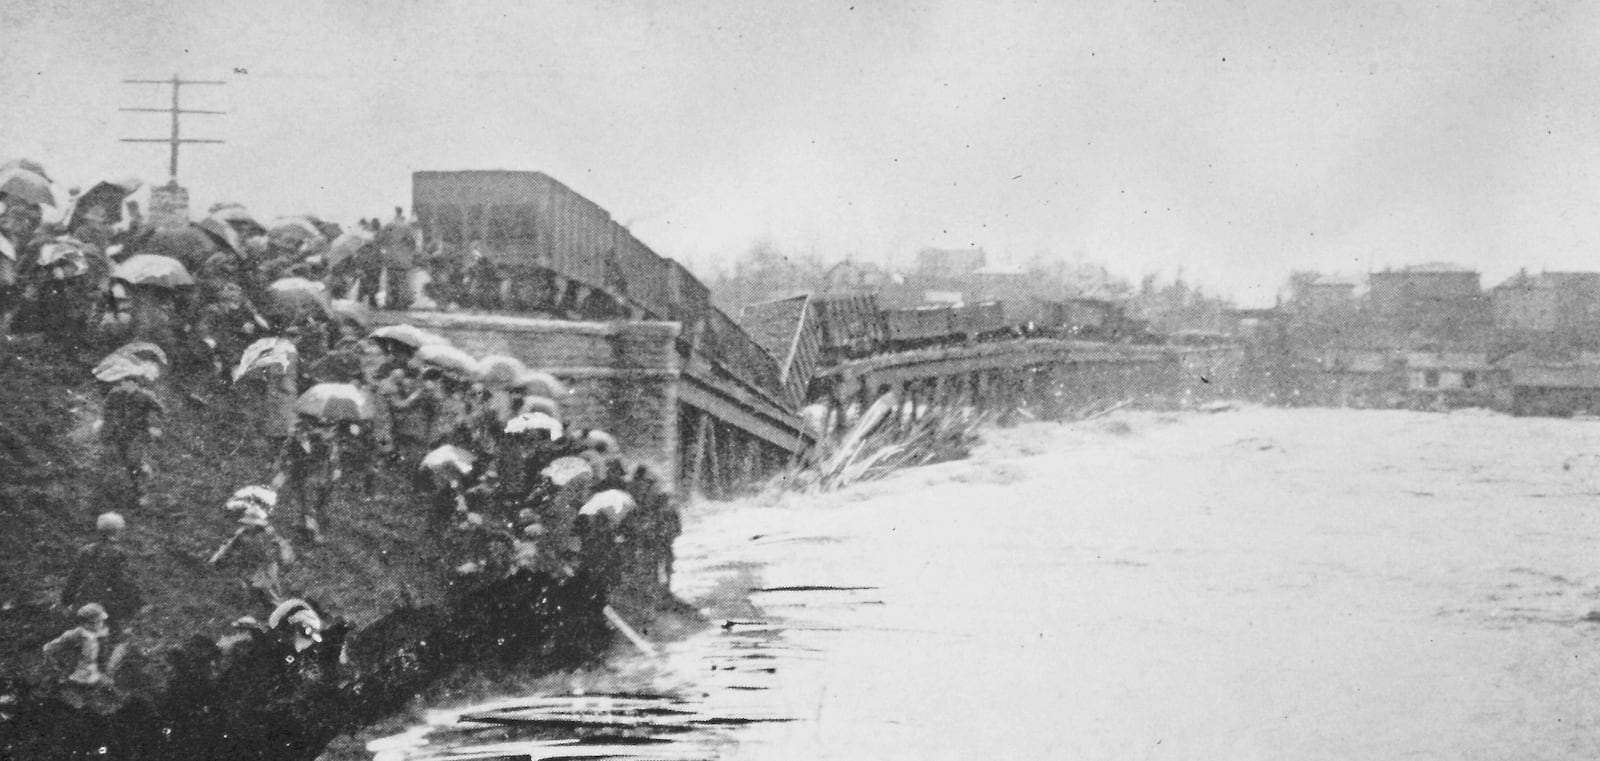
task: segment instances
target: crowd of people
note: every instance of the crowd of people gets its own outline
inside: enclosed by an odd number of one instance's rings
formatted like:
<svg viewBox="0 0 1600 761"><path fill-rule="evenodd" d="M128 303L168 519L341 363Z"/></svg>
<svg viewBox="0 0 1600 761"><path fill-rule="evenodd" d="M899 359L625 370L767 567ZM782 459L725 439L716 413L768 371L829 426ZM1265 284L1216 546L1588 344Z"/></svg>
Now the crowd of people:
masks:
<svg viewBox="0 0 1600 761"><path fill-rule="evenodd" d="M206 561L218 573L232 573L257 596L263 616L243 615L221 644L268 639L293 652L336 649L327 608L306 599L294 580L297 564L339 531L342 504L373 495L381 468L403 472L451 575L459 579L495 579L526 571L560 579L584 572L606 586L629 574L667 583L678 516L655 476L643 467L629 468L614 436L564 422L562 404L571 397L563 382L507 356L473 357L439 336L408 325L370 328L370 307L405 308L428 292L410 287L425 241L399 208L391 221L364 220L349 233L310 217L264 226L238 204L222 204L188 227L153 229L129 200L137 181L106 182L72 196L55 223L45 224L43 208L55 202L49 176L39 163L20 159L0 166L0 341L28 332L76 350L116 346L92 369L104 392L98 429L109 471L125 479L132 506L146 505L161 479L148 452L165 434L161 383L173 373L208 374L250 404L257 430L278 455L258 484L238 484L218 515L235 529ZM56 659L72 653L64 681L89 690L111 684L125 631L144 607L140 585L158 581L134 579L119 539L128 524L123 514L108 511L97 520L98 539L78 554L60 599L79 623L44 647Z"/></svg>

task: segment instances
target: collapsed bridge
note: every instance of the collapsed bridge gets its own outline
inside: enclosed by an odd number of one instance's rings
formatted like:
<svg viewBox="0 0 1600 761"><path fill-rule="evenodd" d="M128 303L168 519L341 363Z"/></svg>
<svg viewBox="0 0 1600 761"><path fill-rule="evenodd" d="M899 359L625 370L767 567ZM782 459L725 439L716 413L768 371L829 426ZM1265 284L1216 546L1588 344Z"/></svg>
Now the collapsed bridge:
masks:
<svg viewBox="0 0 1600 761"><path fill-rule="evenodd" d="M828 323L872 318L805 295L747 310L744 326L713 306L708 288L678 263L654 253L597 205L541 172L493 171L416 172L412 205L427 240L437 243L444 256L486 261L502 274L488 300L467 311L391 311L378 316L379 323L411 323L438 332L475 354L509 354L572 383L574 394L563 402L563 415L574 425L610 430L636 449L629 456L650 465L679 490L719 496L795 462L846 418L848 411L892 389L919 415L949 405L1022 405L1045 417L1102 399L1225 393L1237 381L1239 353L1226 347L1195 348L1109 344L1010 334L991 325L966 328L965 341L928 341L927 320L952 318L915 312L883 321L887 333L919 331L916 342L885 342L862 351L859 341ZM802 423L801 408L815 404L832 411L821 425ZM992 322L995 309L971 310ZM856 351L839 350L853 340Z"/></svg>

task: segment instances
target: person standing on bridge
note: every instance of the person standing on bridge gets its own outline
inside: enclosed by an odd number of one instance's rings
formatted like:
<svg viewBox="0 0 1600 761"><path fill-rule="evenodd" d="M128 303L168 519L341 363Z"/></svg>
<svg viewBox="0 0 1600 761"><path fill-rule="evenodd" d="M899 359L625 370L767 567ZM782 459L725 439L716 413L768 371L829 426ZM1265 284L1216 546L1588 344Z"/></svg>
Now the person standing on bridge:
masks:
<svg viewBox="0 0 1600 761"><path fill-rule="evenodd" d="M377 238L386 280L386 307L392 309L408 309L412 302L410 272L416 263L416 259L421 248L421 242L417 227L405 218L402 207L395 207L395 217L380 229Z"/></svg>

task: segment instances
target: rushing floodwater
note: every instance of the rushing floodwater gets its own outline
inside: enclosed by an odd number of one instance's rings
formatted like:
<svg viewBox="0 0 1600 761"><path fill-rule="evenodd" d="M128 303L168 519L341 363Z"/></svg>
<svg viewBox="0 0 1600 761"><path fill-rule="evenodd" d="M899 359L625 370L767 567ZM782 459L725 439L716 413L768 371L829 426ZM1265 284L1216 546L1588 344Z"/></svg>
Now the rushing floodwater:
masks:
<svg viewBox="0 0 1600 761"><path fill-rule="evenodd" d="M574 675L569 689L435 711L426 724L370 746L379 759L488 758L788 759L1165 758L1177 759L1600 758L1600 630L1588 617L1600 602L1600 426L1582 421L1513 419L1494 415L1249 409L1214 415L1139 415L1078 427L1035 425L1000 432L970 461L909 471L841 493L758 504L706 504L693 508L680 544L677 589L719 625L650 656L621 656L605 673Z"/></svg>

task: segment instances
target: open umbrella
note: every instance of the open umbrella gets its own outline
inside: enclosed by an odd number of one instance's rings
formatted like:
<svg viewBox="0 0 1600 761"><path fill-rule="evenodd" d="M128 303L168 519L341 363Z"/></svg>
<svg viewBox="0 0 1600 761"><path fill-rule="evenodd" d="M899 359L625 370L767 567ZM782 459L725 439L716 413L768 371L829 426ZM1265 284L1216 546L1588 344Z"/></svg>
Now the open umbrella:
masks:
<svg viewBox="0 0 1600 761"><path fill-rule="evenodd" d="M359 302L347 299L334 299L329 304L329 314L337 321L352 328L358 333L368 332L370 320L370 312L364 305Z"/></svg>
<svg viewBox="0 0 1600 761"><path fill-rule="evenodd" d="M532 412L521 414L509 421L504 429L507 434L526 434L546 436L552 441L561 437L563 431L563 427L559 420L543 413Z"/></svg>
<svg viewBox="0 0 1600 761"><path fill-rule="evenodd" d="M331 421L371 420L374 416L375 406L370 396L358 387L342 383L320 383L312 387L299 397L295 406L296 412Z"/></svg>
<svg viewBox="0 0 1600 761"><path fill-rule="evenodd" d="M326 264L331 268L336 267L357 254L364 248L376 245L371 235L363 232L352 231L344 233L332 241L325 255Z"/></svg>
<svg viewBox="0 0 1600 761"><path fill-rule="evenodd" d="M569 391L563 383L552 375L546 372L534 370L530 370L518 378L510 387L525 389L528 393L542 396L553 399L567 395Z"/></svg>
<svg viewBox="0 0 1600 761"><path fill-rule="evenodd" d="M560 418L559 404L547 397L537 396L530 396L523 399L521 407L523 412L536 412L544 414L556 419Z"/></svg>
<svg viewBox="0 0 1600 761"><path fill-rule="evenodd" d="M49 175L42 163L28 158L17 158L0 163L0 173L13 169L23 169L34 173L44 178L46 181L53 182L53 179Z"/></svg>
<svg viewBox="0 0 1600 761"><path fill-rule="evenodd" d="M277 280L269 285L263 309L269 316L292 321L308 315L329 315L330 305L325 286L319 282L298 277L289 277Z"/></svg>
<svg viewBox="0 0 1600 761"><path fill-rule="evenodd" d="M337 238L344 232L342 228L339 224L327 221L313 214L306 214L300 216L317 229L323 239L331 241Z"/></svg>
<svg viewBox="0 0 1600 761"><path fill-rule="evenodd" d="M243 248L242 240L238 232L227 221L213 217L208 217L194 224L194 226L209 236L215 244L235 253L241 252Z"/></svg>
<svg viewBox="0 0 1600 761"><path fill-rule="evenodd" d="M145 185L143 181L136 177L129 175L125 175L120 177L100 182L91 191L102 186L108 186L121 191L124 196L133 194Z"/></svg>
<svg viewBox="0 0 1600 761"><path fill-rule="evenodd" d="M286 623L292 623L316 621L316 627L320 629L320 618L311 604L302 598L291 598L279 604L269 616L267 623L268 629L276 629Z"/></svg>
<svg viewBox="0 0 1600 761"><path fill-rule="evenodd" d="M250 374L271 368L276 368L286 375L292 371L298 359L298 352L294 344L288 339L277 337L271 337L258 340L246 347L232 374L232 378L235 383Z"/></svg>
<svg viewBox="0 0 1600 761"><path fill-rule="evenodd" d="M371 332L370 337L396 342L415 349L428 345L449 345L449 340L443 337L412 325L406 324L400 324L381 327Z"/></svg>
<svg viewBox="0 0 1600 761"><path fill-rule="evenodd" d="M479 375L485 384L496 387L512 387L519 378L530 371L525 364L516 358L505 355L488 355L479 359Z"/></svg>
<svg viewBox="0 0 1600 761"><path fill-rule="evenodd" d="M25 202L43 206L55 206L55 199L47 178L33 171L19 167L0 171L0 194L17 198Z"/></svg>
<svg viewBox="0 0 1600 761"><path fill-rule="evenodd" d="M614 522L619 522L636 507L636 501L626 492L615 488L597 493L580 509L579 514L585 516L592 516L603 515L608 517Z"/></svg>
<svg viewBox="0 0 1600 761"><path fill-rule="evenodd" d="M132 341L117 348L107 356L124 355L165 365L170 363L164 350L156 344L144 341Z"/></svg>
<svg viewBox="0 0 1600 761"><path fill-rule="evenodd" d="M224 205L214 205L208 218L215 219L228 224L242 237L248 237L267 234L268 230L242 205L235 203Z"/></svg>
<svg viewBox="0 0 1600 761"><path fill-rule="evenodd" d="M591 430L584 436L583 443L586 448L607 455L615 455L620 453L620 446L616 438L601 430Z"/></svg>
<svg viewBox="0 0 1600 761"><path fill-rule="evenodd" d="M115 383L124 379L141 377L153 381L160 377L161 366L148 360L128 355L113 353L102 360L92 371L95 378L106 383Z"/></svg>
<svg viewBox="0 0 1600 761"><path fill-rule="evenodd" d="M452 468L463 474L470 472L476 459L474 455L469 451L453 445L443 445L431 451L423 457L419 467L437 473Z"/></svg>
<svg viewBox="0 0 1600 761"><path fill-rule="evenodd" d="M175 259L165 256L150 254L135 254L114 267L111 278L125 281L132 285L140 285L173 288L189 286L194 284L194 279L182 263Z"/></svg>
<svg viewBox="0 0 1600 761"><path fill-rule="evenodd" d="M313 222L301 217L285 217L274 220L268 227L269 234L276 238L285 238L300 241L323 238L321 231Z"/></svg>
<svg viewBox="0 0 1600 761"><path fill-rule="evenodd" d="M277 493L269 487L260 485L248 485L235 491L224 504L224 510L231 512L242 511L250 507L255 507L269 513L274 509L277 503Z"/></svg>
<svg viewBox="0 0 1600 761"><path fill-rule="evenodd" d="M114 224L122 220L122 206L127 197L136 192L143 186L143 182L136 177L127 176L99 182L83 193L73 202L68 229L74 228L80 220L80 212L96 205L102 205L110 212L107 221Z"/></svg>
<svg viewBox="0 0 1600 761"><path fill-rule="evenodd" d="M154 230L148 238L141 242L133 253L163 256L176 260L189 268L198 270L219 247L207 233L192 225L183 225Z"/></svg>
<svg viewBox="0 0 1600 761"><path fill-rule="evenodd" d="M568 456L554 459L541 473L549 478L556 486L564 486L576 478L583 475L594 475L594 471L589 462L581 458Z"/></svg>
<svg viewBox="0 0 1600 761"><path fill-rule="evenodd" d="M86 274L89 270L89 260L84 243L69 237L59 237L41 245L36 265L51 271L53 279L68 279Z"/></svg>
<svg viewBox="0 0 1600 761"><path fill-rule="evenodd" d="M325 285L320 282L303 278L289 277L276 280L267 287L270 292L287 296L294 295L318 299L326 305L329 300L327 294Z"/></svg>
<svg viewBox="0 0 1600 761"><path fill-rule="evenodd" d="M478 363L471 355L455 347L443 344L430 344L419 347L414 358L422 364L442 370L463 379L472 379L477 377Z"/></svg>

